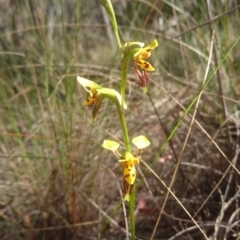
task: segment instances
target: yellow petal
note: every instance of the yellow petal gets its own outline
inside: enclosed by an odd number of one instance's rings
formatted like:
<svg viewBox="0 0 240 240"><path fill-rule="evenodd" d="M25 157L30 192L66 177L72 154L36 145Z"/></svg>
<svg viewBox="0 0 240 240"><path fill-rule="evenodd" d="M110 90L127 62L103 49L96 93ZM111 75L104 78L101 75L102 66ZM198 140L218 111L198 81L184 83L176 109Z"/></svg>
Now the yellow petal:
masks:
<svg viewBox="0 0 240 240"><path fill-rule="evenodd" d="M148 147L150 144L149 140L143 135L141 135L132 139L132 143L139 149L142 149Z"/></svg>
<svg viewBox="0 0 240 240"><path fill-rule="evenodd" d="M157 47L158 46L158 42L155 38L152 43L151 43L147 46L142 49L146 51L151 51Z"/></svg>
<svg viewBox="0 0 240 240"><path fill-rule="evenodd" d="M142 60L138 60L137 63L140 67L142 69L148 71L153 71L156 69L154 68L153 67L149 62Z"/></svg>
<svg viewBox="0 0 240 240"><path fill-rule="evenodd" d="M139 49L139 51L137 51L134 55L134 59L138 58L139 55L143 55L145 60L147 58L150 56L150 51L151 51L157 47L158 45L158 43L156 39L154 39L152 43L147 46L143 48ZM149 55L146 55L147 52Z"/></svg>
<svg viewBox="0 0 240 240"><path fill-rule="evenodd" d="M87 92L89 92L91 97L92 97L95 92L96 94L96 89L102 88L98 85L98 84L92 81L85 78L83 78L79 76L77 76L77 81L84 87Z"/></svg>
<svg viewBox="0 0 240 240"><path fill-rule="evenodd" d="M123 176L127 183L131 185L133 184L136 178L136 169L134 163L131 161L126 162L124 163Z"/></svg>
<svg viewBox="0 0 240 240"><path fill-rule="evenodd" d="M110 140L104 140L103 144L102 145L104 148L115 152L119 148L120 144L118 142Z"/></svg>
<svg viewBox="0 0 240 240"><path fill-rule="evenodd" d="M122 99L120 94L116 90L108 88L100 88L96 90L98 91L97 92L100 94L102 94L108 97L108 98L112 98L117 99L120 105L122 105ZM124 101L124 105L123 108L126 109L127 109L127 106L125 102Z"/></svg>
<svg viewBox="0 0 240 240"><path fill-rule="evenodd" d="M146 43L138 42L126 42L124 46L127 47L128 46L137 45L141 48L143 48L145 44Z"/></svg>
<svg viewBox="0 0 240 240"><path fill-rule="evenodd" d="M149 58L151 54L151 51L158 46L158 43L156 39L154 39L154 41L152 43L145 47L141 49L140 49L135 53L133 59L134 57L135 62L139 65L142 70L150 71L154 71L155 70L151 64L148 62L144 60L148 58Z"/></svg>
<svg viewBox="0 0 240 240"><path fill-rule="evenodd" d="M90 97L92 96L88 97L84 102L84 105L87 106L89 106L97 102L95 101L98 100L94 97Z"/></svg>
<svg viewBox="0 0 240 240"><path fill-rule="evenodd" d="M135 57L135 60L141 59L139 60L143 59L146 59L150 57L151 55L151 53L146 51L141 51L137 57Z"/></svg>

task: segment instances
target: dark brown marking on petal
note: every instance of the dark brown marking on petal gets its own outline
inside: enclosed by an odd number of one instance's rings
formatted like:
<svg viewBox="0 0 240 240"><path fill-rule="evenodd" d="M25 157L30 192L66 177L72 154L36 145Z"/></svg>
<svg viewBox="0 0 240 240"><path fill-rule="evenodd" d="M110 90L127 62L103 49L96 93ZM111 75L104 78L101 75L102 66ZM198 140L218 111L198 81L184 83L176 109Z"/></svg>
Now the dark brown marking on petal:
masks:
<svg viewBox="0 0 240 240"><path fill-rule="evenodd" d="M91 88L90 87L86 87L87 90L90 91L91 91Z"/></svg>
<svg viewBox="0 0 240 240"><path fill-rule="evenodd" d="M143 64L145 64L145 68L148 68L149 66L150 65L146 62Z"/></svg>

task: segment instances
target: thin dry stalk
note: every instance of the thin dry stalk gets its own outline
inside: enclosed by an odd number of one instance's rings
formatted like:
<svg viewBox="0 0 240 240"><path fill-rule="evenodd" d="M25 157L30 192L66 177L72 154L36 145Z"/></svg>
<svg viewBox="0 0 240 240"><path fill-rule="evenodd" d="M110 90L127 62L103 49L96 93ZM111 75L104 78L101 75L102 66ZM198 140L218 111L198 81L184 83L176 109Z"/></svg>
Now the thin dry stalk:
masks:
<svg viewBox="0 0 240 240"><path fill-rule="evenodd" d="M173 185L181 160L182 156L190 134L195 118L200 100L202 93L203 92L201 92L198 97L196 104L196 105L192 119L189 129L184 142L183 145L182 149L175 168L171 181L169 185L169 189L171 189ZM160 221L161 217L162 214L169 196L169 192L168 190L165 197L157 220L151 237L151 240L153 239L157 229L157 227ZM209 53L209 57L207 66L206 70L205 75L202 86L204 85L207 78L209 72L209 68L212 56L213 44L213 33L212 35L212 39Z"/></svg>

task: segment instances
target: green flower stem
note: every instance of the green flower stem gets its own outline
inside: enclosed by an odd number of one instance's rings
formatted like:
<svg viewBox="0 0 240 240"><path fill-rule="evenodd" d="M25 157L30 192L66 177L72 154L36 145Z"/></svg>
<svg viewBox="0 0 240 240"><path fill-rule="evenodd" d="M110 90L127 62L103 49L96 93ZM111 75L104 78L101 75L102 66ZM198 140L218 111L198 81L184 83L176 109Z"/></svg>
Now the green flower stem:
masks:
<svg viewBox="0 0 240 240"><path fill-rule="evenodd" d="M123 105L125 101L125 91L127 79L127 65L129 61L129 58L125 57L127 58L123 58L121 72L121 91L122 105L121 107L119 103L117 103L118 107L118 111L121 123L123 134L124 141L126 149L126 151L127 151L131 152L131 148L129 139L127 127L125 118L124 113ZM135 219L134 215L135 201L135 185L134 183L132 189L130 193L129 210L130 219L131 235L131 240L135 240Z"/></svg>
<svg viewBox="0 0 240 240"><path fill-rule="evenodd" d="M127 80L127 65L129 60L123 58L122 62L121 73L121 91L122 105L122 107L125 101L125 92Z"/></svg>
<svg viewBox="0 0 240 240"><path fill-rule="evenodd" d="M125 117L123 113L123 109L119 102L116 102L117 107L120 120L122 128L123 134L124 143L127 151L131 152L131 148L129 139L127 127ZM130 193L129 210L130 219L131 233L131 240L135 240L135 219L134 215L135 201L135 185L134 183L132 189Z"/></svg>
<svg viewBox="0 0 240 240"><path fill-rule="evenodd" d="M131 152L130 140L129 139L127 127L125 117L123 113L123 107L119 104L118 100L116 103L117 107L120 120L122 129L124 142L126 148L126 152L127 151Z"/></svg>
<svg viewBox="0 0 240 240"><path fill-rule="evenodd" d="M135 197L136 187L134 182L130 195L129 208L130 222L131 236L131 240L135 240L135 218L134 214L135 202Z"/></svg>
<svg viewBox="0 0 240 240"><path fill-rule="evenodd" d="M116 19L114 10L112 4L110 0L98 0L98 1L105 9L106 10L112 25L114 33L115 34L118 45L118 46L121 50L122 47L119 35L117 22Z"/></svg>
<svg viewBox="0 0 240 240"><path fill-rule="evenodd" d="M118 30L116 29L114 29L115 34L118 44L118 45L121 50L122 47L120 39L118 32Z"/></svg>
<svg viewBox="0 0 240 240"><path fill-rule="evenodd" d="M129 138L126 121L125 119L123 105L124 107L125 97L125 92L127 80L127 67L129 60L130 59L128 55L123 58L122 62L121 75L121 96L122 100L121 105L117 101L116 103L120 120L122 129L124 142L126 150L126 151L131 152L131 148ZM100 4L102 4L105 8L111 21L112 25L117 41L119 48L122 49L122 47L119 35L117 22L116 20L114 11L110 0L98 0ZM135 219L134 215L135 197L135 184L134 184L130 194L129 208L131 231L131 240L135 240Z"/></svg>

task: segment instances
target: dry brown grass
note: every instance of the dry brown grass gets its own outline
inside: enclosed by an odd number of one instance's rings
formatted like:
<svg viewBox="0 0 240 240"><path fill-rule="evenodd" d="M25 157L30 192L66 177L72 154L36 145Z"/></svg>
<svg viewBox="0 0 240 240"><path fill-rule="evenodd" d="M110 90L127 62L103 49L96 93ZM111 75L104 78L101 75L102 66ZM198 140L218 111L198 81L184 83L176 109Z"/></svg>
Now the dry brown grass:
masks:
<svg viewBox="0 0 240 240"><path fill-rule="evenodd" d="M91 111L82 105L86 93L75 83L77 74L97 81L103 85L119 88L119 72L121 60L116 53L116 46L111 34L111 29L107 32L108 23L104 19L100 6L94 1L0 1L0 150L0 238L4 240L37 239L51 240L84 239L126 239L126 214L128 206L121 203L121 170L116 159L100 147L105 138L121 141L121 131L115 109L105 99L96 123L91 121ZM152 146L143 153L142 158L155 173L151 172L144 164L140 164L137 177L136 234L138 239L150 239L157 221L161 217L153 239L204 239L202 234L176 199L170 194L163 208L163 203L168 190L158 181L157 176L169 186L175 172L172 191L210 239L239 239L239 159L240 129L238 112L240 88L239 81L239 42L229 54L202 93L196 114L193 106L183 119L172 138L166 141L202 85L210 54L211 38L209 23L215 32L209 75L239 36L236 26L239 20L239 1L215 1L207 11L206 1L141 1L136 2L126 1L115 1L114 5L122 36L126 41L139 40L148 43L156 37L160 44L152 59L156 72L152 74L148 95L142 94L130 67L127 98L128 104L127 121L131 138L144 133L150 140Z"/></svg>

